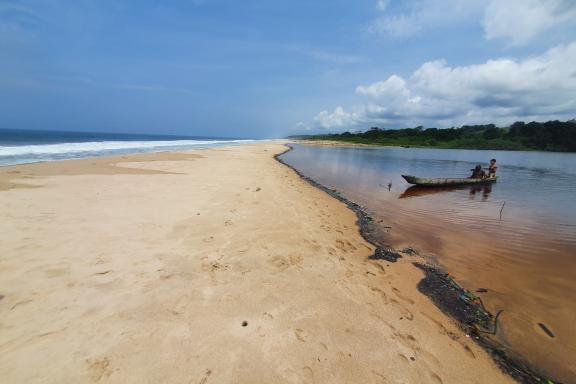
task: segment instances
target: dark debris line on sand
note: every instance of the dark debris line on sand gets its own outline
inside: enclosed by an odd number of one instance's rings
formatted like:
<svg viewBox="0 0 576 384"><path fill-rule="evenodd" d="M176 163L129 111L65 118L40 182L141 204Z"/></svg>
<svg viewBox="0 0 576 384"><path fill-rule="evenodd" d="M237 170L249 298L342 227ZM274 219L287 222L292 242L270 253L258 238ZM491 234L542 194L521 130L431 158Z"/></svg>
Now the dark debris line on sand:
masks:
<svg viewBox="0 0 576 384"><path fill-rule="evenodd" d="M497 341L488 336L496 333L498 325L498 318L503 311L499 311L495 316L486 310L480 298L456 283L447 273L436 267L420 263L413 264L425 273L425 277L418 285L419 291L427 296L445 313L457 320L462 329L475 341L487 351L502 370L521 383L557 384L560 382L554 381L539 374L526 362L519 356L506 348Z"/></svg>
<svg viewBox="0 0 576 384"><path fill-rule="evenodd" d="M511 352L495 340L491 339L488 335L496 333L500 311L494 316L485 308L480 298L456 283L448 274L437 267L427 264L415 263L413 264L424 272L425 276L418 285L419 291L430 298L436 306L459 323L460 327L477 343L487 351L502 370L520 383L535 384L560 384L537 373L534 369L519 356ZM382 239L382 234L374 223L373 219L367 212L365 208L349 200L334 189L328 188L303 174L280 158L280 156L294 149L289 144L287 150L274 156L277 161L293 170L304 180L313 186L320 189L343 203L357 214L357 224L364 239L377 248L374 254L368 258L395 262L402 257L398 252L385 245ZM412 248L408 248L402 252L412 255L416 253Z"/></svg>

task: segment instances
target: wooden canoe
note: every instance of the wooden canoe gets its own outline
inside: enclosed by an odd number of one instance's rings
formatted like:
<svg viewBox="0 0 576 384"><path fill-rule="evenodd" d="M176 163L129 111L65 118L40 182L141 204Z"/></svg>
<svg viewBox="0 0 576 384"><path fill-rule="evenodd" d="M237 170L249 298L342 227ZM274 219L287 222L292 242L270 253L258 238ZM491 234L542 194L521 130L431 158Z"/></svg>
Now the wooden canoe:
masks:
<svg viewBox="0 0 576 384"><path fill-rule="evenodd" d="M401 175L408 183L420 186L433 187L456 186L463 185L484 184L496 182L498 178L497 176L483 179L461 178L422 178L414 176L408 175Z"/></svg>

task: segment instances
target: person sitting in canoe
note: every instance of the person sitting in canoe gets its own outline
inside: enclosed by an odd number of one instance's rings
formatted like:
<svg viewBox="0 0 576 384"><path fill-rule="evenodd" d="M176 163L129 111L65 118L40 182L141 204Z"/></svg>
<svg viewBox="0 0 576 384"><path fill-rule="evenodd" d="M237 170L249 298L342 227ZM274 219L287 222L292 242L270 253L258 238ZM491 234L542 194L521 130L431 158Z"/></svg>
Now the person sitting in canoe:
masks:
<svg viewBox="0 0 576 384"><path fill-rule="evenodd" d="M481 165L477 164L475 168L471 170L472 172L472 176L471 174L470 178L475 179L481 179L485 178L486 174Z"/></svg>
<svg viewBox="0 0 576 384"><path fill-rule="evenodd" d="M490 162L490 164L487 170L488 170L488 175L487 177L491 178L496 176L496 172L498 167L496 163L496 159L491 159Z"/></svg>

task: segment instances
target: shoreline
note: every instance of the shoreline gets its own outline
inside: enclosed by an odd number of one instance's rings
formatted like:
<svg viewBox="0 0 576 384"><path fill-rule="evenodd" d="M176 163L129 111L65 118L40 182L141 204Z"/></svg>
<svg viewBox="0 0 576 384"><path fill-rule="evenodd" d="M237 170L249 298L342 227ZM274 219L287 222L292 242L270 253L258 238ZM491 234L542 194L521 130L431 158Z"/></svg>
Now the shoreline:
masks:
<svg viewBox="0 0 576 384"><path fill-rule="evenodd" d="M2 278L0 309L6 313L0 331L1 375L11 382L80 382L135 383L144 380L168 382L314 382L389 381L451 383L486 381L497 383L512 382L479 346L472 342L416 288L423 275L407 257L392 264L373 248L359 233L356 212L309 183L273 157L287 149L281 142L172 153L137 155L18 166L0 170L0 180L25 186L0 190L0 242L4 258L0 263Z"/></svg>
<svg viewBox="0 0 576 384"><path fill-rule="evenodd" d="M189 148L185 148L173 149L169 146L159 147L152 149L145 147L136 147L132 149L104 149L100 151L87 151L88 155L75 155L74 152L63 152L59 154L65 156L58 159L42 159L16 163L0 163L0 168L37 164L60 162L74 160L86 160L104 158L116 158L120 157L138 155L159 154L194 151L207 149L257 143L267 141L264 139L260 140L250 139L223 139L225 142L210 143L189 145ZM43 146L73 144L90 144L94 142L74 142L72 143L56 143L34 144L26 144L23 146ZM114 153L105 153L104 155L102 151L110 151ZM12 146L16 148L19 146Z"/></svg>
<svg viewBox="0 0 576 384"><path fill-rule="evenodd" d="M370 144L366 143L358 143L342 141L322 140L291 139L290 139L290 142L302 145L343 147L356 148L358 147L367 149L372 148L396 148L419 149L455 150L489 151L496 152L502 151L507 152L551 153L556 154L570 154L575 153L568 151L550 151L534 149L496 149L474 148L460 148L456 147L452 148L431 146L406 145L389 145L377 143Z"/></svg>
<svg viewBox="0 0 576 384"><path fill-rule="evenodd" d="M498 318L502 311L494 315L485 308L480 298L464 287L455 282L445 270L439 266L435 260L425 259L422 261L413 262L414 266L425 272L425 276L418 284L419 291L426 296L443 312L458 323L461 329L483 348L487 351L502 370L519 382L524 383L536 384L544 382L557 382L538 372L537 368L532 366L524 360L522 356L504 346L497 341L482 335L495 333L498 326ZM371 216L366 212L365 208L347 198L336 190L325 186L313 179L306 176L280 158L286 152L293 150L292 145L288 144L289 150L275 156L276 160L293 170L301 178L313 186L325 192L332 197L342 202L358 216L357 224L363 238L375 247L375 252L371 259L383 259L393 263L404 255L411 256L413 249L409 247L402 251L395 250L382 241L383 234L379 234ZM359 147L372 146L368 144L351 144ZM320 145L331 145L331 142L317 144ZM464 296L467 300L460 300Z"/></svg>

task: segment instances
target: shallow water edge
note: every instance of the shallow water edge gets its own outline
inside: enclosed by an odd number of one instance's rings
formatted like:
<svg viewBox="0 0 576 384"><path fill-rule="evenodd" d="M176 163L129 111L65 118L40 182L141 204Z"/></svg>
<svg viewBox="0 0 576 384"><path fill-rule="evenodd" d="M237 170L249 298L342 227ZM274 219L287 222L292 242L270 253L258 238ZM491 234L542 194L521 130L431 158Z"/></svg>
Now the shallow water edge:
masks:
<svg viewBox="0 0 576 384"><path fill-rule="evenodd" d="M529 364L521 356L489 336L497 330L499 313L495 316L485 308L480 298L453 280L449 274L430 260L414 262L414 266L422 270L425 276L418 285L418 290L425 295L444 313L456 321L460 328L481 347L488 352L500 369L521 383L559 383L538 372L538 368ZM372 218L364 207L350 200L335 189L324 186L315 180L304 175L298 170L284 161L281 157L288 152L293 150L292 145L285 145L289 147L283 152L274 156L277 161L291 169L303 180L345 204L348 208L355 212L360 233L364 239L375 247L375 252L369 259L383 259L393 263L402 256L398 251L391 248L384 240L384 234L379 231ZM412 249L408 248L401 252L411 254Z"/></svg>

